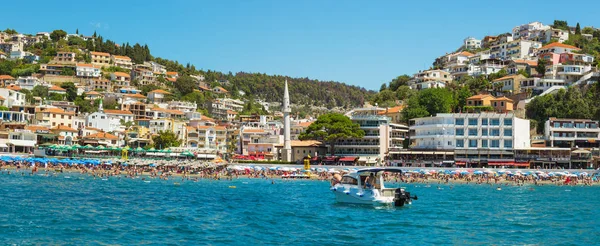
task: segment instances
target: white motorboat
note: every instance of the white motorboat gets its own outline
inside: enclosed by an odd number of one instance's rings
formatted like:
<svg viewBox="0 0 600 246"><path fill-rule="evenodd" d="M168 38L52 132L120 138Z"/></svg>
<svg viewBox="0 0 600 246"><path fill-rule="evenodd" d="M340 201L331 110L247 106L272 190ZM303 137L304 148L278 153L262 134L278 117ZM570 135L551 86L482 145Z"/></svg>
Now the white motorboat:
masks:
<svg viewBox="0 0 600 246"><path fill-rule="evenodd" d="M336 202L345 203L379 205L386 205L403 206L406 204L411 204L412 199L417 200L417 196L411 197L410 192L406 192L404 188L386 188L384 185L383 172L391 172L402 173L401 169L391 168L368 168L348 173L341 177L335 178L332 182L333 186L329 189L335 194Z"/></svg>

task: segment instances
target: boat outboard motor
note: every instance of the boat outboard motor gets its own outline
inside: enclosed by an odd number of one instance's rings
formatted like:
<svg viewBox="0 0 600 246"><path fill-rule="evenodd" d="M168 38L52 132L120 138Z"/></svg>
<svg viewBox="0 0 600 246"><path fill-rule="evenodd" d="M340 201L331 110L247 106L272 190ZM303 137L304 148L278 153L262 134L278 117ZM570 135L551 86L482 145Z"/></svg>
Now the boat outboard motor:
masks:
<svg viewBox="0 0 600 246"><path fill-rule="evenodd" d="M406 192L404 189L400 188L399 188L395 190L395 192L394 205L400 207L410 203L412 199L416 200L418 199L417 196L411 197L409 192Z"/></svg>

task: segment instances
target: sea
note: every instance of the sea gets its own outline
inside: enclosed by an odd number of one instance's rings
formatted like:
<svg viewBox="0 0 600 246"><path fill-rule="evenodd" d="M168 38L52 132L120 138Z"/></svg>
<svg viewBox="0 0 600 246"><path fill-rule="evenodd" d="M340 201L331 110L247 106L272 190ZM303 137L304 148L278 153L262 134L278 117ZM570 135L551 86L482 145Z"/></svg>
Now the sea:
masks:
<svg viewBox="0 0 600 246"><path fill-rule="evenodd" d="M68 173L53 176L4 174L0 175L0 245L420 245L600 245L600 187L532 186L504 186L498 191L497 186L468 184L442 185L404 184L407 190L418 196L418 200L405 207L380 207L340 204L336 203L327 181L293 180L237 179L230 181L201 180L196 182L174 178L169 180L112 178L106 180Z"/></svg>

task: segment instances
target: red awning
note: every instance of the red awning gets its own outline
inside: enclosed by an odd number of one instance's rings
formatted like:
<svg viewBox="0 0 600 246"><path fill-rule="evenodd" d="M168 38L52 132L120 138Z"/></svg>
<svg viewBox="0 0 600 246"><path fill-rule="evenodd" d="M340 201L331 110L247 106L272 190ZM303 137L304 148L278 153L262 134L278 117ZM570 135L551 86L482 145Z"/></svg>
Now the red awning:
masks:
<svg viewBox="0 0 600 246"><path fill-rule="evenodd" d="M322 160L327 161L335 161L336 157L326 157Z"/></svg>
<svg viewBox="0 0 600 246"><path fill-rule="evenodd" d="M356 161L356 157L343 157L338 160L341 162L352 162Z"/></svg>
<svg viewBox="0 0 600 246"><path fill-rule="evenodd" d="M317 161L318 159L318 157L313 157L309 160L313 161Z"/></svg>
<svg viewBox="0 0 600 246"><path fill-rule="evenodd" d="M459 161L454 163L457 165L466 165L466 162L462 162Z"/></svg>

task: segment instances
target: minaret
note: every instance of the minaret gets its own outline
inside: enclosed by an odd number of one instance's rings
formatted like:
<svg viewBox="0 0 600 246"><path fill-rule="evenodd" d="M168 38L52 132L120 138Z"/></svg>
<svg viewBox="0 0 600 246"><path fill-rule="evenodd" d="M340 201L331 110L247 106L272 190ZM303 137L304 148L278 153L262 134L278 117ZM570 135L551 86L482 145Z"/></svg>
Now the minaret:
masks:
<svg viewBox="0 0 600 246"><path fill-rule="evenodd" d="M290 114L291 112L289 96L288 85L287 80L285 81L284 94L283 102L284 124L284 146L281 153L282 153L282 161L288 162L292 161L291 155L292 151L291 149L290 128Z"/></svg>
<svg viewBox="0 0 600 246"><path fill-rule="evenodd" d="M103 101L104 100L100 99L98 111L99 113L103 113Z"/></svg>

